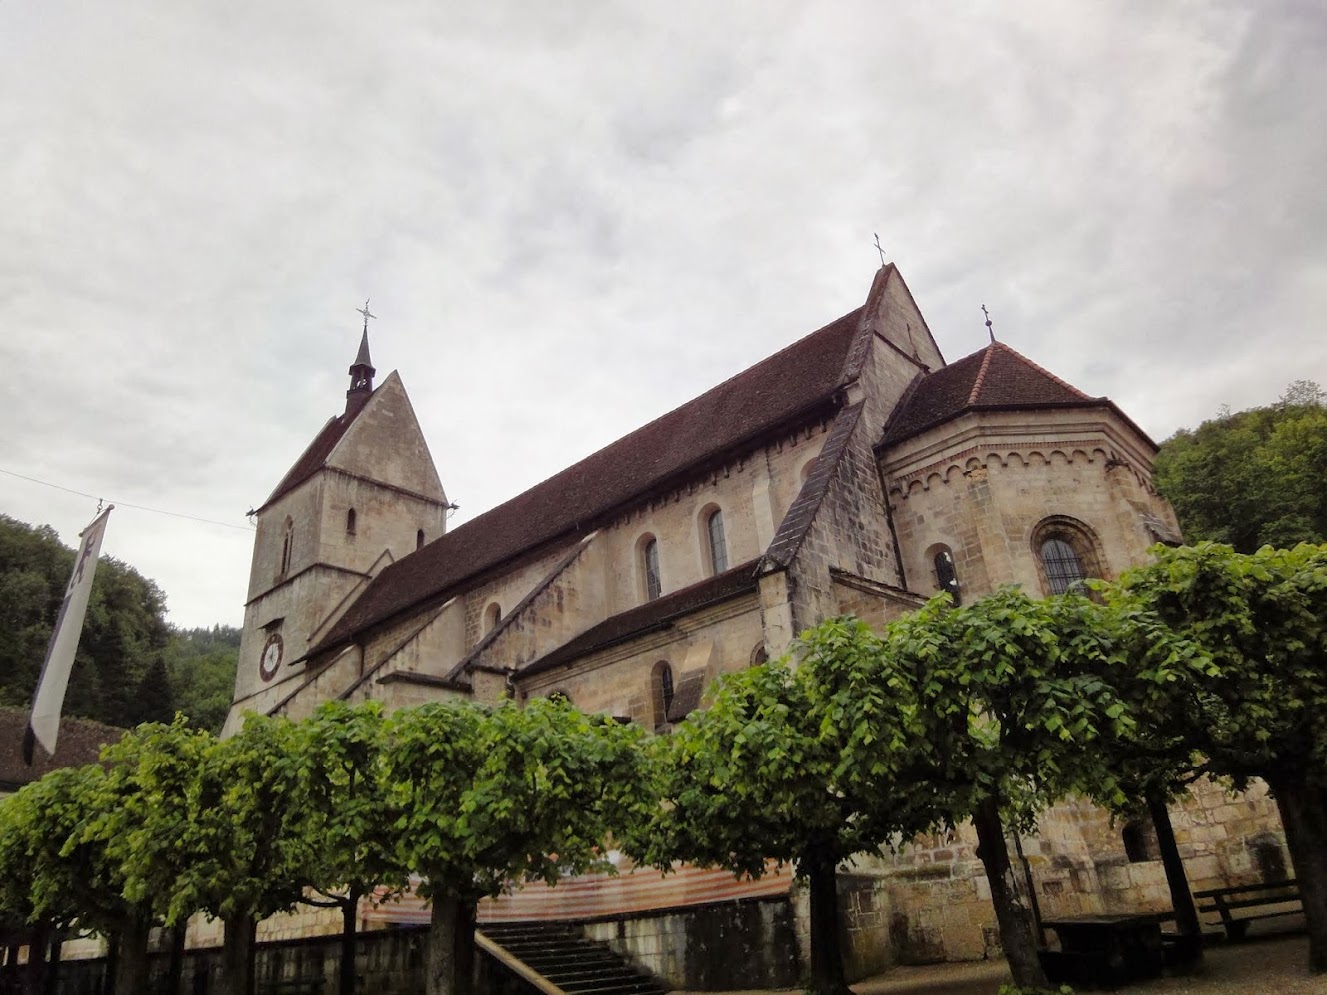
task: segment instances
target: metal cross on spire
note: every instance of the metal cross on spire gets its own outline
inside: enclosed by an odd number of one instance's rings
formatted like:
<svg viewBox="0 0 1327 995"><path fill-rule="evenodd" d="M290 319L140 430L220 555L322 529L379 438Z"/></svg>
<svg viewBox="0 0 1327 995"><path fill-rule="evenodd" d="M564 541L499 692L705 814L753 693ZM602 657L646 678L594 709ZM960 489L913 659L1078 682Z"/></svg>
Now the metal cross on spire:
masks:
<svg viewBox="0 0 1327 995"><path fill-rule="evenodd" d="M361 309L355 309L356 311L364 316L364 324L363 329L366 335L368 324L368 320L372 318L376 319L376 316L371 314L369 310L369 299L366 299L364 307Z"/></svg>
<svg viewBox="0 0 1327 995"><path fill-rule="evenodd" d="M879 254L882 268L885 264L885 255L879 239L878 233L874 233L874 242Z"/></svg>
<svg viewBox="0 0 1327 995"><path fill-rule="evenodd" d="M984 304L980 306L985 316L985 324L987 328L991 343L994 344L996 341L993 331L993 324L986 306Z"/></svg>

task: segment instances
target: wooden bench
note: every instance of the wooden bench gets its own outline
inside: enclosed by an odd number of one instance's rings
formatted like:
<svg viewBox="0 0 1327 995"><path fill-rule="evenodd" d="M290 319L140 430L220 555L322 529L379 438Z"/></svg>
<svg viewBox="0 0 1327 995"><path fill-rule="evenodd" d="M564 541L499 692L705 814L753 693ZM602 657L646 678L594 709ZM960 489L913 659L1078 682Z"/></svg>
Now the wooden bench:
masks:
<svg viewBox="0 0 1327 995"><path fill-rule="evenodd" d="M1296 880L1289 879L1252 885L1237 886L1194 892L1194 898L1199 902L1198 909L1200 913L1219 913L1220 923L1230 940L1244 939L1251 922L1259 920L1302 913L1302 902ZM1253 914L1233 915L1235 911L1267 909ZM1278 908L1292 903L1296 904L1297 908Z"/></svg>

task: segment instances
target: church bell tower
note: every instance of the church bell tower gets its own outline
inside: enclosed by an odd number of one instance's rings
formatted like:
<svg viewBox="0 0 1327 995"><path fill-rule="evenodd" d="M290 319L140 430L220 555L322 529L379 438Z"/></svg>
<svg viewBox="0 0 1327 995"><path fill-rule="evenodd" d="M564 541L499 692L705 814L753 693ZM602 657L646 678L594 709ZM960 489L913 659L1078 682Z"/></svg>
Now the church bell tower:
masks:
<svg viewBox="0 0 1327 995"><path fill-rule="evenodd" d="M361 341L352 365L343 412L330 418L259 508L234 697L224 732L236 731L245 712L268 712L310 678L310 652L378 571L444 533L448 501L401 378L395 370L376 388L368 338L369 309L366 301Z"/></svg>

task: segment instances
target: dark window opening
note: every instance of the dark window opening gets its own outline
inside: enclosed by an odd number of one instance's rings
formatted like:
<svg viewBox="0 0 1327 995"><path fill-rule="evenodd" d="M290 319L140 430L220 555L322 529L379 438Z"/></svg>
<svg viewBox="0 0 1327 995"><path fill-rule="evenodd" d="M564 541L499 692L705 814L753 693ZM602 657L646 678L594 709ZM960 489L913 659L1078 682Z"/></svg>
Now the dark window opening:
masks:
<svg viewBox="0 0 1327 995"><path fill-rule="evenodd" d="M425 542L425 535L424 530L421 529L417 531L416 540L416 549L422 548Z"/></svg>
<svg viewBox="0 0 1327 995"><path fill-rule="evenodd" d="M1051 538L1041 544L1041 557L1052 594L1063 594L1087 577L1082 561L1077 551L1064 538Z"/></svg>
<svg viewBox="0 0 1327 995"><path fill-rule="evenodd" d="M950 594L956 607L961 604L960 586L957 577L955 564L951 552L946 548L936 553L933 560L936 577L937 589Z"/></svg>
<svg viewBox="0 0 1327 995"><path fill-rule="evenodd" d="M661 581L657 540L650 538L642 550L644 573L646 600L655 600L661 595Z"/></svg>
<svg viewBox="0 0 1327 995"><path fill-rule="evenodd" d="M357 516L354 508L350 508L347 513L346 520L346 531L348 535L356 535L356 524Z"/></svg>
<svg viewBox="0 0 1327 995"><path fill-rule="evenodd" d="M717 509L708 517L707 526L708 538L712 571L716 575L724 572L728 567L728 562L722 513Z"/></svg>

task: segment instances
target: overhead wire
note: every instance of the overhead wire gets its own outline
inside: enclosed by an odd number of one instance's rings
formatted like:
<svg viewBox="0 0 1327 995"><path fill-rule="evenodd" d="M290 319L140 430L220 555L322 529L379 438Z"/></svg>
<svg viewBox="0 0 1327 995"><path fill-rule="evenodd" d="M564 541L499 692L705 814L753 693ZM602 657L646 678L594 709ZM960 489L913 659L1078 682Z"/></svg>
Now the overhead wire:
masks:
<svg viewBox="0 0 1327 995"><path fill-rule="evenodd" d="M223 527L249 531L255 528L251 525L240 525L204 518L197 516L154 508L113 499L112 503L118 507L127 508ZM0 467L0 473L27 481L100 502L105 500L104 496L88 493Z"/></svg>

